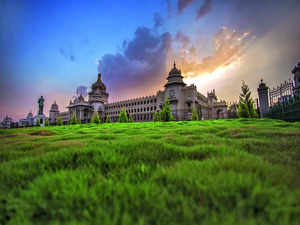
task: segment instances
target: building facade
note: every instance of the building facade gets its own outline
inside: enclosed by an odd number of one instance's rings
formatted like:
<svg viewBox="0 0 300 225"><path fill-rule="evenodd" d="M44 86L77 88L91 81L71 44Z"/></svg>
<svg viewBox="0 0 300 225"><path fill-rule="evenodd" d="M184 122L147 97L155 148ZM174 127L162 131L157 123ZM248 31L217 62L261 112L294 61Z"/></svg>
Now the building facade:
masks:
<svg viewBox="0 0 300 225"><path fill-rule="evenodd" d="M215 93L215 90L208 92L206 96L197 91L196 85L187 85L184 83L182 74L180 70L176 68L175 62L173 67L169 73L167 78L167 82L164 87L164 90L156 92L156 95L142 97L115 102L108 103L108 99L109 95L106 90L106 87L101 79L101 75L99 72L97 81L91 86L91 91L88 95L88 100L85 100L82 94L73 101L71 100L67 107L69 111L63 112L59 112L57 104L55 102L51 107L49 117L50 123L55 124L59 115L65 125L72 118L72 115L76 114L77 119L83 123L89 122L95 109L96 110L103 122L108 115L114 123L117 121L121 110L125 107L126 113L132 115L133 121L153 121L154 113L162 108L163 104L166 99L171 103L172 111L175 120L190 120L192 115L192 110L195 106L198 110L200 118L205 120L212 119L220 119L227 118L227 103L224 101L219 101Z"/></svg>
<svg viewBox="0 0 300 225"><path fill-rule="evenodd" d="M293 68L292 73L292 80L291 78L278 86L270 89L261 79L261 81L257 90L259 103L260 117L264 117L269 111L270 109L278 103L286 102L291 98L296 96L300 96L300 62L298 62L298 64Z"/></svg>

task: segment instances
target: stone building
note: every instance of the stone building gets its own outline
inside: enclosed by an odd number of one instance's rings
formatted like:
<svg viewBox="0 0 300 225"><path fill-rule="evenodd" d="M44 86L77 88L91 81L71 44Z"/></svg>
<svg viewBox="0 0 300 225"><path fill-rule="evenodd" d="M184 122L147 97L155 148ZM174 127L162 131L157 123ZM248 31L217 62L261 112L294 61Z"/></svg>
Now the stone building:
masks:
<svg viewBox="0 0 300 225"><path fill-rule="evenodd" d="M68 111L59 113L58 107L55 102L51 107L50 113L49 115L50 123L54 124L60 115L64 124L68 123L73 114L76 114L77 119L84 123L89 122L95 109L96 110L103 122L108 114L113 122L117 121L121 110L125 108L127 114L131 114L134 121L152 121L155 112L161 109L165 99L168 99L171 104L174 120L190 120L192 115L192 110L195 106L198 110L200 118L205 120L210 119L218 119L227 118L227 103L224 101L219 101L215 93L215 90L208 92L206 97L198 91L195 85L188 85L184 83L182 74L180 70L176 68L175 62L173 67L169 73L167 78L167 82L164 87L164 90L156 92L156 95L142 97L115 102L108 103L108 99L109 95L106 91L106 87L101 80L101 75L99 72L97 81L92 86L87 100L81 95L73 101L71 101L67 107Z"/></svg>
<svg viewBox="0 0 300 225"><path fill-rule="evenodd" d="M21 127L23 127L34 126L35 122L34 121L34 117L32 113L33 112L29 112L27 115L27 117L23 119L20 119L19 122L18 126Z"/></svg>
<svg viewBox="0 0 300 225"><path fill-rule="evenodd" d="M292 80L291 78L278 86L270 89L261 79L261 81L257 90L258 94L259 103L260 117L264 117L265 114L269 112L270 108L271 108L279 102L283 102L288 101L291 97L295 97L296 95L300 95L300 62L298 62L298 64L293 68L292 73Z"/></svg>
<svg viewBox="0 0 300 225"><path fill-rule="evenodd" d="M13 119L11 117L7 116L5 116L5 117L1 123L0 124L0 128L12 128L13 123Z"/></svg>

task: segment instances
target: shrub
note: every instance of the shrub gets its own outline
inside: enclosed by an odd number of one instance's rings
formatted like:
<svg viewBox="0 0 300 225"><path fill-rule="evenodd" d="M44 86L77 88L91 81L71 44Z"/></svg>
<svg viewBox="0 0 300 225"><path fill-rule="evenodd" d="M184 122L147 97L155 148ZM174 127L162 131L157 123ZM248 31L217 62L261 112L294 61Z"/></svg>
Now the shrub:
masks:
<svg viewBox="0 0 300 225"><path fill-rule="evenodd" d="M248 87L248 84L247 86L243 80L242 82L242 88L241 86L242 93L240 94L238 108L238 112L237 110L238 117L243 118L257 118L257 114L254 107L253 101L251 97L251 92Z"/></svg>
<svg viewBox="0 0 300 225"><path fill-rule="evenodd" d="M45 121L45 126L49 126L49 122L48 117Z"/></svg>
<svg viewBox="0 0 300 225"><path fill-rule="evenodd" d="M63 125L62 119L60 115L57 119L56 124L56 125L60 126Z"/></svg>
<svg viewBox="0 0 300 225"><path fill-rule="evenodd" d="M125 123L123 122L127 123L128 122L128 118L127 114L124 107L123 109L122 107L122 109L119 115L119 120L118 118L119 122L122 122Z"/></svg>
<svg viewBox="0 0 300 225"><path fill-rule="evenodd" d="M106 123L111 123L111 119L109 115L107 115L106 119Z"/></svg>
<svg viewBox="0 0 300 225"><path fill-rule="evenodd" d="M155 122L160 121L159 112L156 111L154 115L153 120Z"/></svg>
<svg viewBox="0 0 300 225"><path fill-rule="evenodd" d="M40 120L39 118L36 122L36 126L40 126Z"/></svg>
<svg viewBox="0 0 300 225"><path fill-rule="evenodd" d="M128 122L134 122L132 115L130 113L129 117Z"/></svg>
<svg viewBox="0 0 300 225"><path fill-rule="evenodd" d="M99 115L97 111L95 109L94 111L91 119L91 123L99 124L101 121L99 117Z"/></svg>
<svg viewBox="0 0 300 225"><path fill-rule="evenodd" d="M169 121L173 120L173 115L172 115L170 102L167 100L165 100L161 111L159 113L160 121Z"/></svg>
<svg viewBox="0 0 300 225"><path fill-rule="evenodd" d="M78 119L77 121L76 113L73 113L72 117L69 123L72 125L73 124L78 124Z"/></svg>
<svg viewBox="0 0 300 225"><path fill-rule="evenodd" d="M196 107L193 107L192 113L192 117L191 120L195 120L193 121L198 120L199 120L199 118L198 111Z"/></svg>

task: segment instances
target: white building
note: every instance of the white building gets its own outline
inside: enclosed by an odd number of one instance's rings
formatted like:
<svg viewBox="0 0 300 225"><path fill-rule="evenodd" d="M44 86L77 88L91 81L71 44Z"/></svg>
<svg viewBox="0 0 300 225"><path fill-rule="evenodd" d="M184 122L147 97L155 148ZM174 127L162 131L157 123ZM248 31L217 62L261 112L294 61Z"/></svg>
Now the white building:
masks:
<svg viewBox="0 0 300 225"><path fill-rule="evenodd" d="M227 118L227 104L224 100L219 102L214 90L210 92L205 96L197 91L196 85L186 85L183 80L183 77L180 70L176 68L175 62L174 65L167 77L167 82L164 87L164 90L158 91L155 95L135 98L122 101L108 103L108 98L109 94L106 92L106 88L101 79L101 75L99 72L97 81L91 87L92 90L89 94L88 100L85 100L81 95L73 101L71 101L67 107L69 111L63 112L59 112L57 104L55 102L51 107L49 117L50 123L54 124L57 120L58 116L62 116L62 120L66 125L73 114L83 123L89 122L92 116L94 110L96 110L103 122L108 114L112 121L117 121L120 112L122 108L125 108L126 112L132 115L134 121L152 121L155 112L161 109L165 99L169 100L171 104L174 120L190 120L191 118L193 106L198 109L199 115L203 120L214 119L218 119Z"/></svg>

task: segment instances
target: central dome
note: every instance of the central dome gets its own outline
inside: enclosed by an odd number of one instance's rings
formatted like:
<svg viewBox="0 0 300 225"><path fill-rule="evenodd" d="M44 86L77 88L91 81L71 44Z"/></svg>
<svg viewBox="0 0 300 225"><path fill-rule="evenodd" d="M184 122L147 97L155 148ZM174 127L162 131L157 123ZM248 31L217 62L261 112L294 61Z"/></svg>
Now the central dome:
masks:
<svg viewBox="0 0 300 225"><path fill-rule="evenodd" d="M181 75L181 70L180 70L176 68L176 64L174 61L174 66L169 73L169 77L171 75Z"/></svg>
<svg viewBox="0 0 300 225"><path fill-rule="evenodd" d="M98 88L105 91L106 90L106 86L104 84L101 79L101 75L102 74L98 73L98 77L97 81L93 84L92 85L92 89L97 89Z"/></svg>

